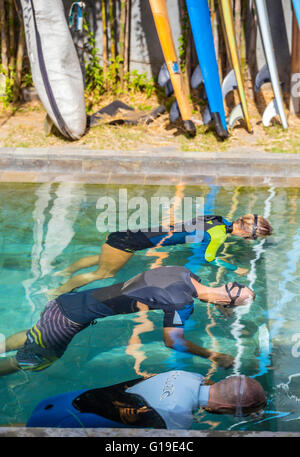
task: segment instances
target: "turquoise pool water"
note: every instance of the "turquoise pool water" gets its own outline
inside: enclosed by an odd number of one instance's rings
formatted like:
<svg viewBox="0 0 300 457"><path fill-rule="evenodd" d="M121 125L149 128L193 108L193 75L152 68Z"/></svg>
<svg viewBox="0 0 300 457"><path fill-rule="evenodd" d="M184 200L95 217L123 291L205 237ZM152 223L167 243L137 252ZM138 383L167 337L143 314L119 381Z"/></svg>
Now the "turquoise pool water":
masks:
<svg viewBox="0 0 300 457"><path fill-rule="evenodd" d="M117 316L99 321L75 336L63 357L49 368L39 373L20 372L0 378L0 425L25 423L39 401L51 395L79 389L101 387L149 374L176 369L199 372L215 381L235 373L242 373L254 377L263 384L269 401L263 418L255 419L216 415L200 412L195 419L193 429L296 431L300 430L300 344L299 308L300 230L300 190L275 188L229 188L189 186L179 189L182 196L200 196L204 198L206 213L219 214L232 221L245 213L255 212L269 218L274 229L274 235L268 240L252 242L229 237L220 253L233 263L249 269L249 274L241 279L231 272L211 266L198 266L191 244L138 252L114 278L96 282L84 288L90 288L120 282L156 265L185 265L199 274L205 284L214 286L237 279L255 289L256 299L248 312L226 320L212 305L196 302L195 311L186 328L186 338L205 347L229 353L236 357L235 365L228 370L216 368L208 361L199 357L176 352L165 347L162 341L162 316L159 311L142 315ZM99 213L97 202L99 198L106 195L118 199L119 186L82 185L69 183L53 184L31 184L1 183L0 188L1 209L0 256L1 271L0 316L0 333L6 336L29 327L36 322L47 301L44 291L59 285L61 280L52 274L81 257L98 253L107 233L99 233L95 224ZM143 196L149 201L152 196L178 196L178 188L171 186L127 186L128 197Z"/></svg>

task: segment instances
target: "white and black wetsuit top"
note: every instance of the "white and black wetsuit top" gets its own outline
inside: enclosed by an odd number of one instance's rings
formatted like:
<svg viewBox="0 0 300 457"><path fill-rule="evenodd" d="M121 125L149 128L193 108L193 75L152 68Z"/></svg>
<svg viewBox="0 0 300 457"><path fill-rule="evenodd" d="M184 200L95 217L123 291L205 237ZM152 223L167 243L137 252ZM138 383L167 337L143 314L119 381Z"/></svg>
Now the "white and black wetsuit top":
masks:
<svg viewBox="0 0 300 457"><path fill-rule="evenodd" d="M209 394L209 386L203 386L205 379L201 374L193 373L180 370L175 370L156 375L152 377L142 381L127 389L125 392L138 395L144 399L148 405L152 407L163 419L168 429L187 429L191 428L194 418L193 414L198 409L207 405Z"/></svg>
<svg viewBox="0 0 300 457"><path fill-rule="evenodd" d="M164 313L164 327L182 327L193 311L194 306L193 301L197 296L197 292L191 280L193 278L200 282L198 277L185 267L171 266L167 266L150 270L140 274L125 282L120 283L103 288L93 289L81 292L73 292L61 295L56 300L62 314L75 323L83 324L87 324L98 318L102 318L113 315L134 313L139 311L137 304L138 301L147 305L150 310L162 310Z"/></svg>
<svg viewBox="0 0 300 457"><path fill-rule="evenodd" d="M85 391L74 399L72 404L76 409L76 413L89 413L134 427L141 427L177 429L191 429L194 419L194 413L201 407L206 407L209 399L210 386L204 386L205 379L201 374L178 370L174 370L155 375L147 379L137 379L101 388Z"/></svg>

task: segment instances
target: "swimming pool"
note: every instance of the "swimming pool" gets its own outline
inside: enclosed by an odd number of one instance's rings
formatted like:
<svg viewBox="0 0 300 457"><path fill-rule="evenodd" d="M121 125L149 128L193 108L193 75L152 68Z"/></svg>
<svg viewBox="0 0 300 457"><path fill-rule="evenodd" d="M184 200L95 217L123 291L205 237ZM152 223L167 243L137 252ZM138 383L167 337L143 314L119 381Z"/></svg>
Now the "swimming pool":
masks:
<svg viewBox="0 0 300 457"><path fill-rule="evenodd" d="M299 431L300 411L300 361L298 312L300 304L298 278L300 264L300 190L296 188L201 187L197 186L126 186L128 197L143 196L148 202L152 196L174 197L180 189L180 196L202 196L205 200L205 213L221 214L230 221L248 212L255 212L269 218L275 233L269 240L252 242L230 237L221 250L222 255L241 267L250 268L248 275L240 279L234 273L211 266L198 267L192 245L183 245L160 248L137 253L114 278L99 281L84 288L98 287L123 281L156 265L184 265L198 273L204 283L212 286L238 279L256 290L256 299L248 313L227 320L211 305L196 302L195 311L186 328L186 338L206 347L231 354L236 357L235 365L229 370L217 369L208 361L199 357L176 352L165 347L162 341L162 317L159 311L140 315L118 316L100 321L76 335L62 358L45 371L30 374L23 372L0 378L0 425L25 423L38 402L51 395L79 389L101 387L146 375L176 369L199 372L215 381L232 374L242 373L254 377L263 384L269 401L263 418L254 419L215 415L201 412L197 415L192 429L214 430ZM100 197L109 196L117 200L121 186L74 184L70 183L36 184L0 183L0 195L2 204L0 241L1 255L0 333L6 336L31 326L38 318L47 301L44 291L59 285L61 281L54 273L81 257L98 253L107 233L99 233L96 224L98 214L97 203Z"/></svg>

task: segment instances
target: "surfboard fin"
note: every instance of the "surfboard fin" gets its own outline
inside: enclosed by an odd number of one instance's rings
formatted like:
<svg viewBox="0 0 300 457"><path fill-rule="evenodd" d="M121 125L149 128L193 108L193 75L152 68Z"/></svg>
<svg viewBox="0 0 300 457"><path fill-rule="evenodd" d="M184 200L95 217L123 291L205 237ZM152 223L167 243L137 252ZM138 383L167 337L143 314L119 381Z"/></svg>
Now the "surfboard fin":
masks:
<svg viewBox="0 0 300 457"><path fill-rule="evenodd" d="M235 72L233 68L226 76L223 81L222 86L222 93L224 100L227 95L230 92L238 88L237 83Z"/></svg>
<svg viewBox="0 0 300 457"><path fill-rule="evenodd" d="M281 116L279 111L277 102L275 98L268 104L268 105L264 112L262 119L263 125L267 127L270 126L272 118L273 118L277 115Z"/></svg>
<svg viewBox="0 0 300 457"><path fill-rule="evenodd" d="M240 120L245 118L244 115L243 109L241 104L239 104L235 106L231 112L229 117L228 124L230 128L233 128L237 121L238 122Z"/></svg>
<svg viewBox="0 0 300 457"><path fill-rule="evenodd" d="M266 63L262 68L257 74L255 81L255 91L258 92L262 86L262 85L266 83L271 82L271 78L268 65Z"/></svg>
<svg viewBox="0 0 300 457"><path fill-rule="evenodd" d="M222 139L224 139L228 137L228 133L223 127L221 121L220 115L218 112L215 112L211 113L213 121L214 121L216 131L218 136Z"/></svg>
<svg viewBox="0 0 300 457"><path fill-rule="evenodd" d="M178 100L175 100L172 105L170 111L170 121L172 122L176 122L179 118L181 116L179 108L177 101Z"/></svg>
<svg viewBox="0 0 300 457"><path fill-rule="evenodd" d="M204 83L204 81L200 66L199 63L193 72L191 80L191 86L194 90L195 89L202 83ZM207 95L205 90L205 86L203 86L202 98L203 100L207 100Z"/></svg>
<svg viewBox="0 0 300 457"><path fill-rule="evenodd" d="M196 89L200 84L204 82L202 74L199 63L193 72L191 80L191 87L194 89Z"/></svg>
<svg viewBox="0 0 300 457"><path fill-rule="evenodd" d="M212 120L212 117L210 109L208 105L207 105L204 110L203 113L202 117L204 125L205 125L209 124Z"/></svg>
<svg viewBox="0 0 300 457"><path fill-rule="evenodd" d="M158 83L160 87L165 87L165 93L167 97L171 96L172 95L174 91L172 83L170 77L168 69L166 64L164 63L161 68L158 77Z"/></svg>

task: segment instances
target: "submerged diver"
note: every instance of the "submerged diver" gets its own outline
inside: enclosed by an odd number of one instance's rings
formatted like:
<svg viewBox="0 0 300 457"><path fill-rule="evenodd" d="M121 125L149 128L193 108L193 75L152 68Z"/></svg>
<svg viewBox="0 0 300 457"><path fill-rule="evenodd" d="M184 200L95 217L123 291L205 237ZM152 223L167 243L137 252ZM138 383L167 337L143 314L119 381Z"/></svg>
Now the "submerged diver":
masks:
<svg viewBox="0 0 300 457"><path fill-rule="evenodd" d="M201 408L208 412L216 414L229 414L239 416L246 416L262 410L266 404L266 398L262 386L255 380L246 376L232 376L215 383L208 381L200 374L179 370L175 370L155 375L147 379L137 379L98 389L76 391L51 397L39 403L27 423L27 427L119 427L143 427L169 429L191 429L194 419L194 414Z"/></svg>
<svg viewBox="0 0 300 457"><path fill-rule="evenodd" d="M186 243L186 236L196 236L196 232L186 232L187 224L180 223L173 226L170 231L166 231L160 226L157 231L141 231L135 232L129 231L111 233L102 247L100 255L84 257L75 262L62 271L54 275L70 276L78 270L98 265L97 269L91 272L75 275L59 288L49 291L47 295L52 298L80 287L94 281L114 276L128 261L133 255L135 251L156 247L166 246ZM224 242L229 234L241 237L245 239L255 239L271 235L272 228L269 222L261 216L248 214L233 222L229 222L221 216L210 215L200 216L203 227L203 238L199 245L199 252L197 260L201 264L208 263L226 268L240 275L246 274L248 270L236 266L216 257L217 251ZM189 224L195 226L196 218Z"/></svg>
<svg viewBox="0 0 300 457"><path fill-rule="evenodd" d="M211 351L201 347L184 338L184 324L193 312L195 298L205 302L213 303L222 311L252 302L256 296L251 289L236 282L213 288L201 284L200 278L184 267L170 266L153 269L140 274L127 281L102 288L93 289L81 292L67 293L48 303L41 315L40 319L30 330L20 332L7 338L3 353L19 349L15 357L0 359L0 375L5 375L16 371L20 369L36 371L46 368L63 355L69 343L76 334L88 326L96 319L114 315L134 313L141 311L154 310L162 310L164 314L163 327L163 337L165 345L176 350L193 354L208 358L226 368L232 365L234 360L232 356Z"/></svg>

